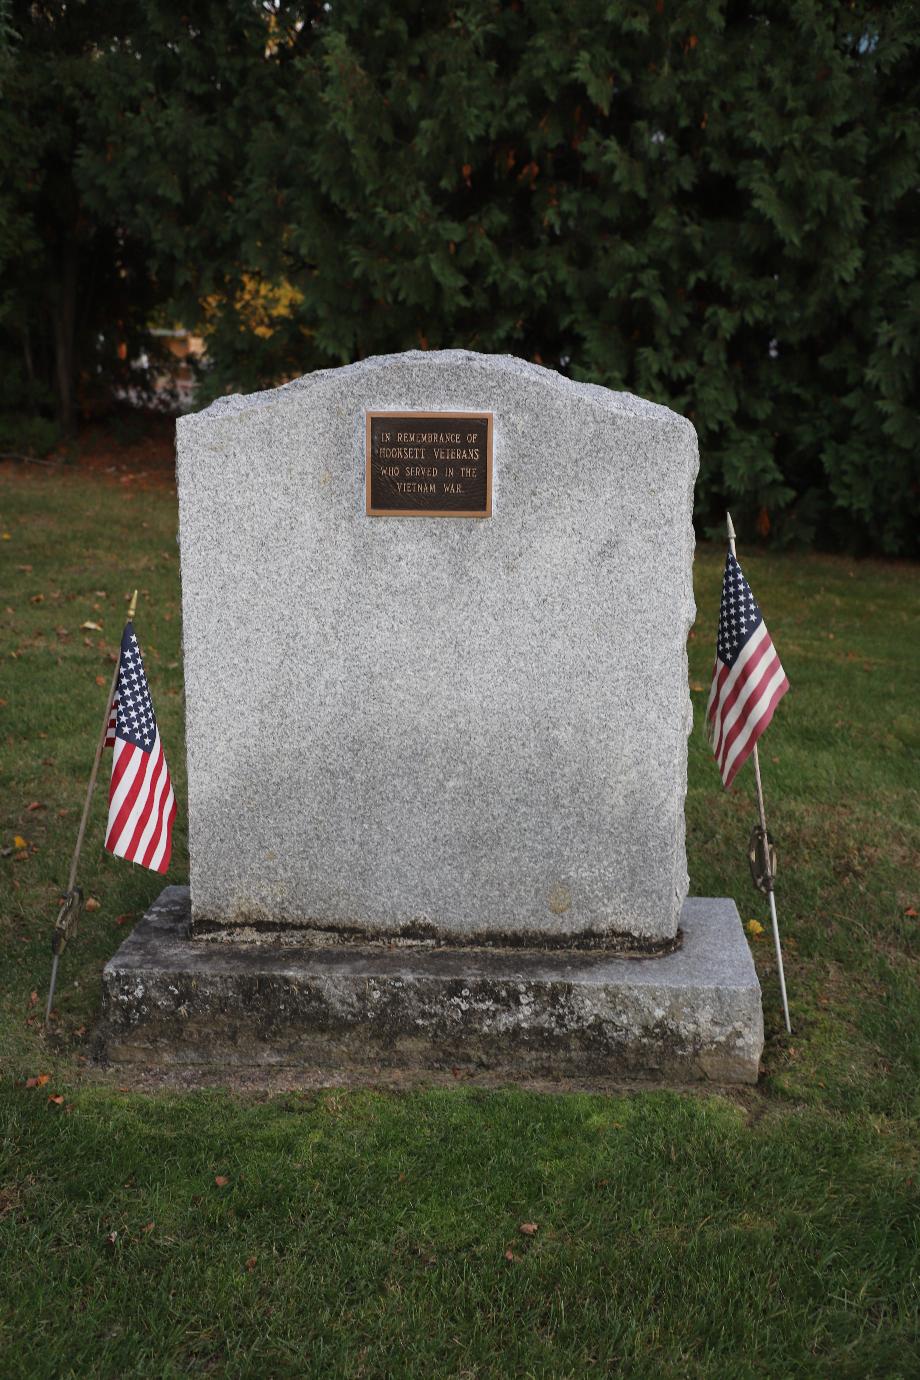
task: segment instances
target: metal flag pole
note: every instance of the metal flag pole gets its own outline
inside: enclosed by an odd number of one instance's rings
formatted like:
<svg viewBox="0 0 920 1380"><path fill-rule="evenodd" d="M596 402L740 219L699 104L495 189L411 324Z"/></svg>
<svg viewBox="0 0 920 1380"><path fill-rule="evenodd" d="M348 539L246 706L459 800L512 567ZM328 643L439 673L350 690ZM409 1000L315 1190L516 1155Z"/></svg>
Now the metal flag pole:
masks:
<svg viewBox="0 0 920 1380"><path fill-rule="evenodd" d="M776 868L776 852L767 830L758 748L756 741L752 752L760 826L752 835L750 858L755 886L767 895L770 911L780 990L787 1033L792 1033L785 980L784 969L774 891ZM726 512L728 543L732 556L736 558L736 536L730 513Z"/></svg>
<svg viewBox="0 0 920 1380"><path fill-rule="evenodd" d="M83 904L83 890L75 885L78 866L109 722L112 703L115 694L120 666L120 653L117 657L106 705L101 730L95 752L68 878L67 889L55 925L52 937L52 966L45 1015L45 1027L49 1023L55 991L60 957L77 923ZM135 588L129 605L126 622L132 622L135 615L138 593Z"/></svg>

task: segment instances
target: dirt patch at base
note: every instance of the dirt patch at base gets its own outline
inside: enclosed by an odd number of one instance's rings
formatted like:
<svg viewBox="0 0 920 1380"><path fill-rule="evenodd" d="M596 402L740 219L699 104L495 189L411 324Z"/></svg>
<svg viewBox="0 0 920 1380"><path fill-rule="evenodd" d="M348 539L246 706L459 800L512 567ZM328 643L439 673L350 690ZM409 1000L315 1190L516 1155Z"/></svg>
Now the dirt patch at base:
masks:
<svg viewBox="0 0 920 1380"><path fill-rule="evenodd" d="M370 1089L390 1092L449 1087L471 1087L486 1090L512 1089L547 1094L585 1093L623 1096L665 1090L696 1098L705 1097L727 1098L740 1106L747 1116L759 1119L766 1109L765 1095L760 1088L700 1083L677 1084L596 1078L512 1078L482 1070L431 1071L368 1067L344 1070L315 1068L242 1066L228 1067L86 1063L78 1074L82 1083L142 1094L181 1093L211 1089L258 1100L281 1095L336 1090Z"/></svg>

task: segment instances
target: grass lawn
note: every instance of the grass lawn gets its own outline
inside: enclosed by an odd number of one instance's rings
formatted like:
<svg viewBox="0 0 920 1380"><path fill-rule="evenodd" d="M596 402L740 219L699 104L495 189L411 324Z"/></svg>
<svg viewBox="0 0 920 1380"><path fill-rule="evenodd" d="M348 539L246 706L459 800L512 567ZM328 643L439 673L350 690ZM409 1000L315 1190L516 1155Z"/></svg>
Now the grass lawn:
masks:
<svg viewBox="0 0 920 1380"><path fill-rule="evenodd" d="M41 1033L50 944L129 590L141 587L137 625L180 805L169 881L187 879L176 501L169 487L0 465L0 741L0 936L4 961L0 978L0 1376L132 1376L791 1376L913 1377L919 1373L920 835L917 718L920 570L904 564L739 553L793 684L762 747L769 821L781 847L778 896L795 1035L782 1032L766 907L749 882L744 848L754 815L751 767L723 793L702 729L724 553L701 548L696 567L699 620L689 646L694 707L687 814L692 892L733 897L766 931L751 941L764 989L767 1041L760 1087L742 1094L639 1092L615 1096L479 1090L141 1093L86 1064L103 964L164 882L102 853L105 787L98 792L80 880L98 905L63 958L54 1036Z"/></svg>

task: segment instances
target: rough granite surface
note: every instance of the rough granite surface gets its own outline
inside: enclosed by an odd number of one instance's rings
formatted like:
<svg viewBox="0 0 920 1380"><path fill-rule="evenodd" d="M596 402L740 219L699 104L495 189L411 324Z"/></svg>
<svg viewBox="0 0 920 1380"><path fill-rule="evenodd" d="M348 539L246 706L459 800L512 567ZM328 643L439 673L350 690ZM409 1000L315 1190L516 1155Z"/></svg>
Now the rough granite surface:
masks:
<svg viewBox="0 0 920 1380"><path fill-rule="evenodd" d="M516 1077L638 1078L675 1082L755 1083L764 1041L759 983L735 904L727 899L688 898L681 914L682 948L666 956L634 959L609 954L375 944L296 948L264 942L231 944L190 939L189 888L172 886L165 890L104 969L100 1054L110 1062L148 1065L288 1066L314 1069L492 1070Z"/></svg>
<svg viewBox="0 0 920 1380"><path fill-rule="evenodd" d="M270 392L222 399L177 424L193 924L302 925L355 934L428 936L464 942L604 943L625 935L652 943L673 938L687 889L684 830L687 736L691 720L685 643L693 619L691 510L698 455L693 425L665 408L512 358L446 350L382 357L311 375ZM363 492L366 409L449 410L494 413L493 515L487 519L367 517Z"/></svg>

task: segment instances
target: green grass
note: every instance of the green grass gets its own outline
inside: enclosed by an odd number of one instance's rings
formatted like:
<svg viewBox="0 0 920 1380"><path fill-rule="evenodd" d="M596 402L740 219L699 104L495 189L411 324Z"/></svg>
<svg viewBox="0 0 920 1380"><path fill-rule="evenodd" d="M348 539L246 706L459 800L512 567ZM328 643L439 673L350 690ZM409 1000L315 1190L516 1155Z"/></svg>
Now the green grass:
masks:
<svg viewBox="0 0 920 1380"><path fill-rule="evenodd" d="M41 1033L50 929L67 868L107 684L130 587L142 588L137 622L180 803L184 782L175 495L113 481L0 469L0 613L4 625L0 683L0 843L29 842L0 860L0 1053L5 1078L0 1086L0 1373L4 1376L726 1376L912 1376L918 1373L920 987L920 850L917 779L918 573L916 566L741 554L793 684L762 747L768 814L780 848L779 900L795 1035L783 1034L768 934L752 943L764 990L767 1038L762 1085L745 1095L559 1095L470 1089L259 1094L120 1092L123 1075L90 1074L85 1055L98 1007L99 969L163 882L102 853L105 789L99 791L80 880L99 902L64 957L55 1036ZM689 645L697 720L691 741L687 839L693 892L734 895L745 919L768 917L748 878L744 846L754 815L749 767L731 794L722 793L700 724L712 654L722 552L701 549L697 561L698 625ZM185 827L180 813L170 881L186 878Z"/></svg>

